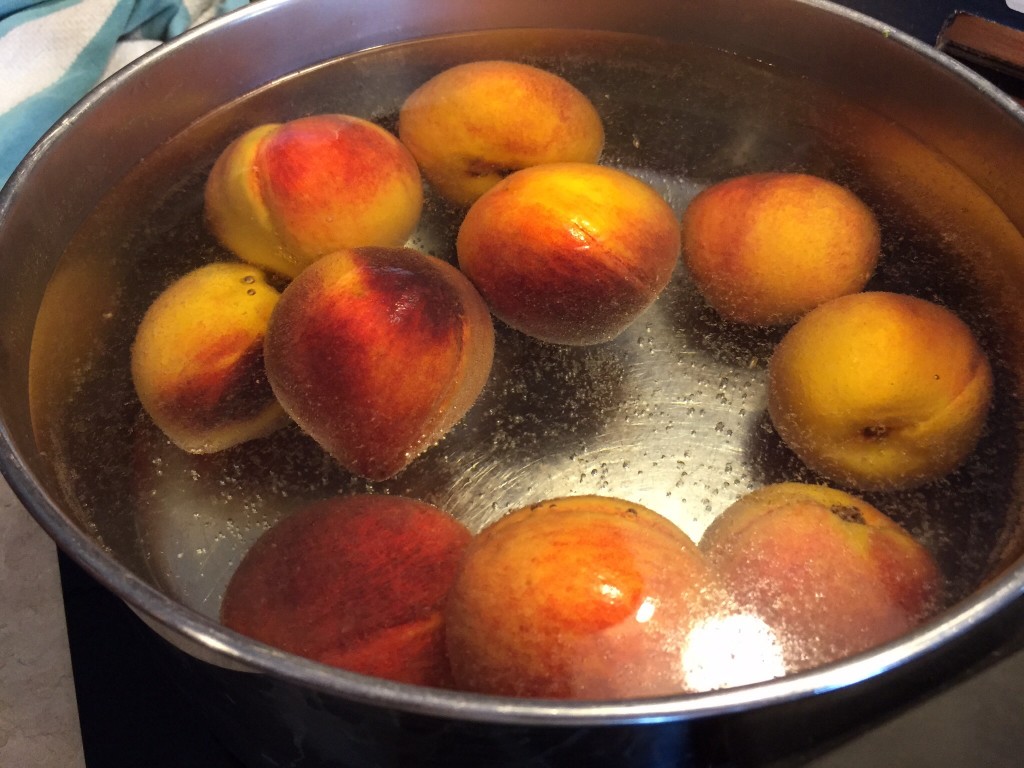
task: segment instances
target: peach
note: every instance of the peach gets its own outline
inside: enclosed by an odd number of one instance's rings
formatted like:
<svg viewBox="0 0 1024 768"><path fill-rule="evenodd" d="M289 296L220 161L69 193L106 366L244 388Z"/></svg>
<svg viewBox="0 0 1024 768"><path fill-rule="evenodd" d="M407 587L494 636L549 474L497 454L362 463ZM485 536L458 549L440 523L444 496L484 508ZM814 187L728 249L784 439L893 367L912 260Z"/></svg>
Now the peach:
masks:
<svg viewBox="0 0 1024 768"><path fill-rule="evenodd" d="M227 586L221 609L221 622L231 629L291 653L356 672L409 683L439 687L450 686L450 675L444 649L442 606L470 538L468 530L448 514L427 503L399 496L357 495L312 503L287 517L264 533L246 554Z"/></svg>
<svg viewBox="0 0 1024 768"><path fill-rule="evenodd" d="M511 512L483 530L469 546L445 608L446 642L456 686L481 693L526 697L601 699L678 693L690 688L683 660L688 630L718 607L711 597L713 576L694 543L668 520L645 507L615 498L583 496L549 500Z"/></svg>
<svg viewBox="0 0 1024 768"><path fill-rule="evenodd" d="M468 280L449 263L408 248L357 248L329 254L306 269L285 289L269 323L265 344L266 371L274 393L293 420L349 471L377 481L394 475L454 426L472 405L486 383L493 358L494 329L485 304Z"/></svg>
<svg viewBox="0 0 1024 768"><path fill-rule="evenodd" d="M740 609L758 615L777 633L789 671L797 671L840 659L897 638L918 624L937 608L943 590L941 574L929 551L894 521L863 500L829 487L792 483L765 486L739 499L711 524L700 541L700 547L730 586Z"/></svg>
<svg viewBox="0 0 1024 768"><path fill-rule="evenodd" d="M275 398L265 376L263 361L263 341L271 313L280 297L260 270L246 264L216 263L195 269L165 289L147 310L137 330L131 353L131 372L136 392L146 413L177 447L192 453L211 453L266 435L287 423L287 418Z"/></svg>
<svg viewBox="0 0 1024 768"><path fill-rule="evenodd" d="M840 297L811 311L788 331L769 360L767 387L768 413L782 441L812 470L847 487L862 490L886 490L911 488L942 477L956 469L973 450L983 430L992 395L993 381L989 361L969 328L954 313L932 302L906 295L882 292L871 292Z"/></svg>
<svg viewBox="0 0 1024 768"><path fill-rule="evenodd" d="M533 66L507 61L479 61L451 67L424 83L406 99L399 113L398 135L416 159L428 181L446 198L458 205L468 205L505 176L519 169L550 162L597 162L604 144L604 131L600 117L589 99L563 78Z"/></svg>
<svg viewBox="0 0 1024 768"><path fill-rule="evenodd" d="M683 260L694 282L708 304L728 321L756 325L787 324L826 300L862 290L873 273L880 254L880 228L872 211L851 191L826 179L799 173L763 173L732 178L713 185L695 196L682 216Z"/></svg>
<svg viewBox="0 0 1024 768"><path fill-rule="evenodd" d="M517 171L487 192L468 210L457 236L458 263L488 303L493 313L511 327L546 342L586 346L614 339L655 301L670 279L678 260L680 244L679 226L674 212L656 190L624 172L598 165L579 163L554 163Z"/></svg>
<svg viewBox="0 0 1024 768"><path fill-rule="evenodd" d="M291 278L321 255L342 248L403 245L418 224L422 206L422 182L416 162L394 135L367 120L347 115L325 114L255 127L237 138L223 151L212 168L204 191L207 220L215 236L241 259Z"/></svg>

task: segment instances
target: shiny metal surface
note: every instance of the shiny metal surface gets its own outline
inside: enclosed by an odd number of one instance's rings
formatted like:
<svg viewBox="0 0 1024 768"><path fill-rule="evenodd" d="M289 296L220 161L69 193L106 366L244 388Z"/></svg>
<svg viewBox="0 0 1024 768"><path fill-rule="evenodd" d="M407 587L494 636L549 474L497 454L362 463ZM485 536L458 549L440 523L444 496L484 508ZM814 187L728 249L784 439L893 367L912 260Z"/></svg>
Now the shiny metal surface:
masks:
<svg viewBox="0 0 1024 768"><path fill-rule="evenodd" d="M0 270L9 275L0 304L0 385L5 475L41 524L62 547L168 636L199 645L204 653L342 698L464 720L575 725L705 717L787 702L874 679L879 673L933 656L1024 594L1018 387L1024 320L1015 298L1024 290L1024 200L1015 186L1024 175L1024 111L949 60L880 25L823 2L648 2L640 5L515 3L265 1L168 45L96 91L33 151L0 198ZM592 96L610 127L606 161L636 173L660 189L678 212L705 183L732 174L779 167L840 175L878 206L889 232L878 286L935 295L964 312L997 354L1001 400L982 449L956 482L897 498L903 521L938 551L960 600L945 613L902 641L829 668L752 687L650 701L567 703L502 700L383 683L302 662L224 631L214 620L222 587L237 559L260 531L305 498L368 488L336 468L294 430L257 448L201 460L172 451L133 410L114 407L132 399L123 356L145 299L182 261L214 258L216 246L194 228L197 184L220 147L244 125L326 107L391 120L405 92L446 62L497 55L532 58L560 69ZM463 425L396 479L374 488L426 498L479 527L511 507L555 495L595 492L624 496L664 513L696 539L714 515L751 487L802 472L772 438L763 414L763 372L777 333L743 333L718 323L680 273L661 300L618 341L583 351L544 346L501 328L495 377ZM602 34L514 33L475 35L338 59L374 46L437 34L517 27L602 30L655 36L659 42ZM449 257L454 212L435 202L413 244ZM85 408L78 420L66 421L68 401ZM114 190L132 174L131 195Z"/></svg>

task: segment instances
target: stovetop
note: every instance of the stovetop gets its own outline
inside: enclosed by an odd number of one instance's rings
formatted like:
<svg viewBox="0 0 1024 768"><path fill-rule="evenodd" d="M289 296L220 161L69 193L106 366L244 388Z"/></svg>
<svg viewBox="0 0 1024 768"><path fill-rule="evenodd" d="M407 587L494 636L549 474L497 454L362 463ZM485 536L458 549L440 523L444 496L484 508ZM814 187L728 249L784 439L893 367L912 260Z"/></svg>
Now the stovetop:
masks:
<svg viewBox="0 0 1024 768"><path fill-rule="evenodd" d="M120 600L112 596L62 553L59 562L86 765L91 768L245 768L213 735L172 680L161 676L166 669L159 641ZM1020 766L1024 752L1024 629L966 680L954 681L924 701L801 762L812 768L852 768L856 766L935 766L939 768ZM1024 29L1024 13L1013 10L1001 0L982 0L953 3L931 0L847 0L842 4L875 17L932 45L945 20L957 10L971 11L990 20Z"/></svg>
<svg viewBox="0 0 1024 768"><path fill-rule="evenodd" d="M163 643L117 598L100 586L64 555L60 555L60 567L85 757L87 768L246 768L215 738L169 675ZM827 747L822 754L788 756L786 764L800 763L808 768L862 768L866 765L941 768L1007 768L1020 765L1024 749L1024 632L1023 628L966 680L949 681L950 687L860 733L852 733L844 743Z"/></svg>

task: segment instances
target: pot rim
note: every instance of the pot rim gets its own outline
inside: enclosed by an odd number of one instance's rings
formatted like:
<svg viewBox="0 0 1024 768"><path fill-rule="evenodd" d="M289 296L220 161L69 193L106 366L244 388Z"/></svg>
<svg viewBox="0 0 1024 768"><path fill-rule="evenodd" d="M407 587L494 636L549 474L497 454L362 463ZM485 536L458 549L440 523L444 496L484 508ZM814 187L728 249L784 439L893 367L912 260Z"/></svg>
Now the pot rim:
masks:
<svg viewBox="0 0 1024 768"><path fill-rule="evenodd" d="M21 502L57 545L101 584L142 615L217 656L258 673L263 673L345 699L411 713L490 723L575 726L650 723L711 717L784 703L866 682L892 669L922 659L951 641L962 637L1024 597L1024 558L1019 558L1002 575L910 633L880 647L822 667L760 683L707 692L654 698L605 701L573 701L511 698L427 688L368 677L296 657L243 636L171 598L113 559L105 548L75 525L36 480L23 453L19 451L4 419L0 421L0 470ZM77 119L154 62L181 54L222 28L242 23L251 16L270 13L294 0L262 0L190 30L139 58L94 88L49 129L17 167L0 193L0 228L17 193L50 146L75 127ZM1024 108L992 84L962 64L889 25L828 0L790 0L847 19L909 49L963 81L1015 118L1024 134Z"/></svg>

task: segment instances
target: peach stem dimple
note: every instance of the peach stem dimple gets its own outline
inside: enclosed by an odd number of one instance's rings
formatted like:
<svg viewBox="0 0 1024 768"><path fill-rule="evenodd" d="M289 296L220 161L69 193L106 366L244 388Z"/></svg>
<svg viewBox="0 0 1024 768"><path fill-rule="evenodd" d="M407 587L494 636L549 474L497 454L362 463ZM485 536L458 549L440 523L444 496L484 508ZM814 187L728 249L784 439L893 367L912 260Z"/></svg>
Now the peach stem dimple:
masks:
<svg viewBox="0 0 1024 768"><path fill-rule="evenodd" d="M470 160L467 166L467 173L472 176L477 177L481 177L490 176L495 174L502 178L509 176L518 169L514 167L486 161L480 158L475 158Z"/></svg>
<svg viewBox="0 0 1024 768"><path fill-rule="evenodd" d="M866 526L867 522L862 513L857 507L845 505L834 505L829 508L831 512L844 522L854 523Z"/></svg>

